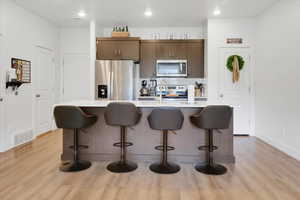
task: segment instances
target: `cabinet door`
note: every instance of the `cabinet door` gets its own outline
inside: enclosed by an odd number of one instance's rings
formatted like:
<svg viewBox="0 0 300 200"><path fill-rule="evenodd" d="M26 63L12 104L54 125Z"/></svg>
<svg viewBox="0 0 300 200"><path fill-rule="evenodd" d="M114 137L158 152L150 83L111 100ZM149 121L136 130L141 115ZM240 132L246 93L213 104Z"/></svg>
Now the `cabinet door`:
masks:
<svg viewBox="0 0 300 200"><path fill-rule="evenodd" d="M171 59L171 49L172 49L170 44L166 43L157 42L156 46L155 47L155 57L158 59Z"/></svg>
<svg viewBox="0 0 300 200"><path fill-rule="evenodd" d="M189 43L187 44L188 60L188 77L193 78L204 78L204 40L200 42Z"/></svg>
<svg viewBox="0 0 300 200"><path fill-rule="evenodd" d="M141 54L140 73L140 78L150 78L155 76L156 68L156 60L155 55L156 45L153 43L141 43Z"/></svg>
<svg viewBox="0 0 300 200"><path fill-rule="evenodd" d="M187 59L187 44L185 43L176 43L178 44L174 44L172 50L172 57L175 59Z"/></svg>
<svg viewBox="0 0 300 200"><path fill-rule="evenodd" d="M118 41L103 41L99 40L97 44L97 59L100 60L108 60L119 59L120 57L119 45Z"/></svg>
<svg viewBox="0 0 300 200"><path fill-rule="evenodd" d="M119 41L118 49L118 53L120 58L119 59L133 60L138 61L139 61L139 41Z"/></svg>
<svg viewBox="0 0 300 200"><path fill-rule="evenodd" d="M157 59L187 59L187 52L186 43L178 43L174 42L174 43L169 42L163 43L165 42L158 42L156 46L156 55Z"/></svg>

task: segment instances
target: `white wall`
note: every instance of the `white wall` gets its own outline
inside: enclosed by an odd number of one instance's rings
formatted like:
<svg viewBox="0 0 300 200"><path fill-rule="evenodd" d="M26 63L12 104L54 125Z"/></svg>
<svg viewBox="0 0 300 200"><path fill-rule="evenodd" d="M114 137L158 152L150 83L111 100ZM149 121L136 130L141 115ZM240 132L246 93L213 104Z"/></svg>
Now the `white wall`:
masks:
<svg viewBox="0 0 300 200"><path fill-rule="evenodd" d="M3 44L3 35L2 37L3 29L3 2L4 1L0 0L0 98L4 98L5 91L4 80L5 76L4 75L4 64L5 50ZM3 146L5 146L4 135L5 126L6 126L4 122L4 103L0 102L0 150L1 152L3 150Z"/></svg>
<svg viewBox="0 0 300 200"><path fill-rule="evenodd" d="M60 43L61 53L64 54L66 53L71 54L89 54L90 49L89 40L89 27L83 27L79 28L61 28L60 31Z"/></svg>
<svg viewBox="0 0 300 200"><path fill-rule="evenodd" d="M58 59L59 55L58 50L58 31L57 27L43 19L27 11L8 0L3 0L1 7L0 18L0 31L2 36L3 34L5 55L3 55L4 59L3 74L10 66L11 57L15 57L32 61L32 68L35 67L36 46L41 46L52 50L55 54L56 68L58 67ZM23 84L18 91L18 96L10 90L6 90L4 98L5 110L0 112L5 112L5 120L6 128L3 134L5 139L5 145L4 149L7 149L13 146L13 136L18 133L28 130L34 130L34 122L33 118L34 114L34 82L31 84ZM5 83L2 81L1 85Z"/></svg>
<svg viewBox="0 0 300 200"><path fill-rule="evenodd" d="M4 0L0 0L0 36L2 36L4 31Z"/></svg>
<svg viewBox="0 0 300 200"><path fill-rule="evenodd" d="M206 29L204 24L203 26L199 27L166 27L146 28L141 28L129 27L130 36L133 37L141 37L141 39L155 39L155 35L159 38L156 39L169 39L169 35L172 34L174 35L174 39L184 39L184 34L188 34L189 35L189 39L199 39L206 38ZM109 28L104 28L103 31L103 36L106 37L110 37L111 35L112 29L111 27Z"/></svg>
<svg viewBox="0 0 300 200"><path fill-rule="evenodd" d="M300 31L300 1L293 0L281 1L268 10L258 18L257 41L256 61L257 61L254 74L256 95L255 101L256 133L257 137L261 138L266 141L300 160L300 136L299 132L300 112L300 86L299 82L300 72L300 58L299 54L300 38L299 39Z"/></svg>

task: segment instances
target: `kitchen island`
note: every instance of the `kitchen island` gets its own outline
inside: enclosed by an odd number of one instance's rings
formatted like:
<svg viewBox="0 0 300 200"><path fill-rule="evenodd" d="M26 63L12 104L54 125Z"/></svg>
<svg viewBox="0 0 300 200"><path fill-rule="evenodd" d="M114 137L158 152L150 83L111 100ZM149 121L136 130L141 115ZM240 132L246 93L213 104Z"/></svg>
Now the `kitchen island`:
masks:
<svg viewBox="0 0 300 200"><path fill-rule="evenodd" d="M107 105L111 102L130 102L135 104L142 111L142 117L140 121L136 126L127 129L127 141L134 144L127 149L128 155L128 159L134 161L147 161L151 162L159 160L161 152L154 149L154 147L161 144L162 132L150 129L147 119L148 116L154 108L167 106L168 107L177 107L182 111L185 117L183 127L174 134L170 132L169 137L169 145L175 147L175 150L169 152L169 159L177 162L194 163L205 160L205 151L198 151L198 147L205 144L206 139L204 130L197 128L190 123L189 116L206 107L206 101L197 101L193 102L183 101L98 101L76 101L58 104L61 105L71 105L81 107L85 112L99 116L96 124L89 128L83 129L79 131L79 145L88 145L88 148L80 150L80 158L92 161L107 161L118 160L120 148L113 147L113 143L120 141L120 128L106 125L104 118L104 112ZM235 162L233 151L233 120L231 120L229 128L214 134L214 143L219 149L214 152L216 162L231 163ZM62 160L67 160L72 159L72 151L69 147L73 144L73 130L67 129L63 129L63 147Z"/></svg>

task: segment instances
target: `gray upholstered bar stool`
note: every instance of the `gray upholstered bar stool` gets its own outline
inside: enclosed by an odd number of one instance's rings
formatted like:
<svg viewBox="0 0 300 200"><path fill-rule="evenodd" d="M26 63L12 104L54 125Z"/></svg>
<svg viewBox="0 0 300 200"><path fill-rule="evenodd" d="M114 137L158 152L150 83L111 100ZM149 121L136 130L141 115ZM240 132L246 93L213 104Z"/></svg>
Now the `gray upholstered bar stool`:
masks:
<svg viewBox="0 0 300 200"><path fill-rule="evenodd" d="M60 167L60 170L66 172L71 172L80 171L88 168L92 165L89 161L79 160L78 154L80 148L87 148L87 146L79 145L78 142L78 130L82 128L86 128L94 124L97 120L97 116L84 113L79 107L73 106L56 106L54 110L54 115L57 127L60 128L68 129L72 129L74 130L74 134L73 139L74 139L73 144L74 145L69 148L72 148L74 152L74 156L73 160L62 164Z"/></svg>
<svg viewBox="0 0 300 200"><path fill-rule="evenodd" d="M213 130L220 129L225 129L229 128L229 124L232 116L232 111L231 107L227 106L217 105L212 106L208 106L204 108L198 113L191 116L190 119L193 124L199 128L206 130L208 140L208 144L205 146L200 146L198 150L206 150L207 154L207 160L205 164L200 163L195 166L195 169L200 172L211 175L221 175L226 173L227 169L223 166L219 164L214 163L213 156L213 151L217 149L217 147L213 145Z"/></svg>
<svg viewBox="0 0 300 200"><path fill-rule="evenodd" d="M137 164L126 159L126 149L128 146L132 146L133 144L129 142L126 142L126 133L127 127L131 127L135 125L139 122L142 115L140 111L135 105L131 103L121 102L117 102L113 103L110 103L107 107L104 114L106 123L109 125L114 126L119 126L120 128L120 137L121 141L112 145L115 145L113 146L120 147L121 150L120 155L120 160L109 164L107 168L108 170L112 172L119 173L129 172L134 170L137 169Z"/></svg>
<svg viewBox="0 0 300 200"><path fill-rule="evenodd" d="M168 107L163 107L161 108L153 109L151 113L148 117L148 121L151 128L151 129L158 130L162 131L163 135L163 141L161 146L156 146L155 149L158 150L162 151L162 155L161 160L162 161L154 163L150 165L150 170L157 173L164 174L169 174L178 172L180 170L180 166L174 163L168 162L167 152L176 148L169 146L168 145L168 132L178 130L182 128L184 117L182 113L179 109Z"/></svg>

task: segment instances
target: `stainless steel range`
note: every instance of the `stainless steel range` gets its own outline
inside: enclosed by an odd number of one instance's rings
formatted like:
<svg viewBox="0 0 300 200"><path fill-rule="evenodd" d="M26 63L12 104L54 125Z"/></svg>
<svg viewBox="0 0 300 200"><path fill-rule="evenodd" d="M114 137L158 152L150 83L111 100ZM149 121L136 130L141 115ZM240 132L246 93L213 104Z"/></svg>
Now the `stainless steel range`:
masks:
<svg viewBox="0 0 300 200"><path fill-rule="evenodd" d="M160 85L156 87L156 95L158 96L162 95L165 98L187 98L187 87L183 85Z"/></svg>

